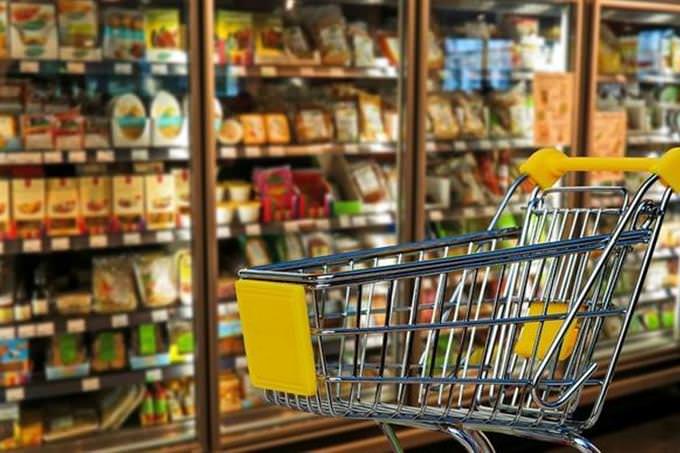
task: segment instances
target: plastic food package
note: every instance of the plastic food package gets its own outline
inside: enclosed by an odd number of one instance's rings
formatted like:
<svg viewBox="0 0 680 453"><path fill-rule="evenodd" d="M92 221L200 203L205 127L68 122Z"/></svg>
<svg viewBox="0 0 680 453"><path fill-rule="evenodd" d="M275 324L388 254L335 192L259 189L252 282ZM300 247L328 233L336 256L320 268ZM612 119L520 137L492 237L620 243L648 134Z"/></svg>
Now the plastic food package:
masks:
<svg viewBox="0 0 680 453"><path fill-rule="evenodd" d="M272 263L272 259L265 243L261 238L248 238L245 243L246 255L248 265L252 267L270 264Z"/></svg>
<svg viewBox="0 0 680 453"><path fill-rule="evenodd" d="M193 360L193 355L195 350L195 346L193 326L190 321L180 320L176 320L168 323L168 327L171 361L180 363Z"/></svg>
<svg viewBox="0 0 680 453"><path fill-rule="evenodd" d="M148 230L170 229L175 227L176 223L176 210L175 179L172 175L166 174L151 174L145 176L144 180L146 205L145 207L146 215L146 226Z"/></svg>
<svg viewBox="0 0 680 453"><path fill-rule="evenodd" d="M53 236L75 235L80 233L80 203L78 187L78 180L74 178L51 178L47 180L47 212L46 227L48 235Z"/></svg>
<svg viewBox="0 0 680 453"><path fill-rule="evenodd" d="M12 217L15 223L17 234L20 238L26 238L37 237L41 235L45 220L46 204L45 196L46 192L45 188L46 184L44 179L13 179L11 182L12 204L13 213Z"/></svg>
<svg viewBox="0 0 680 453"><path fill-rule="evenodd" d="M382 103L380 97L364 93L360 93L358 98L360 122L360 138L362 142L383 142L387 140L387 136L383 124L381 112Z"/></svg>
<svg viewBox="0 0 680 453"><path fill-rule="evenodd" d="M522 86L518 85L514 88L506 92L494 92L489 95L490 117L490 135L493 137L506 137L510 136L514 137L531 136L533 125L533 109L528 104L527 98L522 91Z"/></svg>
<svg viewBox="0 0 680 453"><path fill-rule="evenodd" d="M297 111L295 118L295 127L297 140L301 143L310 143L328 141L332 139L332 126L326 112L320 108L304 108Z"/></svg>
<svg viewBox="0 0 680 453"><path fill-rule="evenodd" d="M285 49L289 56L293 57L295 61L301 63L305 62L312 63L316 63L318 59L318 54L312 49L306 36L302 28L298 24L285 27L283 36Z"/></svg>
<svg viewBox="0 0 680 453"><path fill-rule="evenodd" d="M82 334L77 334L65 333L63 334L58 334L50 338L50 346L48 350L48 356L46 365L52 367L70 367L84 363L87 359L87 352L84 343Z"/></svg>
<svg viewBox="0 0 680 453"><path fill-rule="evenodd" d="M362 22L356 22L348 25L348 34L349 34L353 50L353 61L355 66L360 67L369 67L375 65L375 58L374 41L368 32L366 23Z"/></svg>
<svg viewBox="0 0 680 453"><path fill-rule="evenodd" d="M243 114L238 117L243 130L243 142L247 145L262 145L266 143L267 139L264 118L262 114Z"/></svg>
<svg viewBox="0 0 680 453"><path fill-rule="evenodd" d="M269 113L264 115L264 119L267 138L267 143L281 145L290 143L291 138L290 135L290 130L288 122L288 119L285 114L279 113Z"/></svg>
<svg viewBox="0 0 680 453"><path fill-rule="evenodd" d="M148 307L161 307L170 305L176 302L178 298L177 283L176 263L172 255L165 255L158 253L137 256L134 262L134 269L139 292L143 304Z"/></svg>
<svg viewBox="0 0 680 453"><path fill-rule="evenodd" d="M340 101L333 104L333 115L335 124L336 140L341 143L354 143L359 141L359 123L356 103L349 101Z"/></svg>
<svg viewBox="0 0 680 453"><path fill-rule="evenodd" d="M59 29L60 58L64 60L97 60L102 57L98 45L98 16L96 2L89 0L58 0L57 5Z"/></svg>
<svg viewBox="0 0 680 453"><path fill-rule="evenodd" d="M305 19L311 35L316 41L317 47L321 52L321 57L322 63L326 65L345 66L350 64L351 60L351 54L346 36L346 23L341 10L337 5L330 5L328 6L302 8L302 14Z"/></svg>
<svg viewBox="0 0 680 453"><path fill-rule="evenodd" d="M370 162L360 162L355 164L350 167L350 175L355 186L363 202L368 203L377 203L389 200L389 195L382 172L377 164Z"/></svg>
<svg viewBox="0 0 680 453"><path fill-rule="evenodd" d="M457 138L460 132L460 128L454 114L449 100L441 96L435 95L428 96L428 114L432 123L435 138L439 140L449 140Z"/></svg>
<svg viewBox="0 0 680 453"><path fill-rule="evenodd" d="M186 54L183 48L180 17L180 13L178 9L164 8L145 9L145 28L147 55L148 60L152 61L169 62L177 62L181 63L186 61Z"/></svg>
<svg viewBox="0 0 680 453"><path fill-rule="evenodd" d="M93 311L101 313L112 313L135 310L137 304L137 299L134 286L132 266L129 258L124 256L115 256L113 257L101 257L93 259L93 294L94 300Z"/></svg>
<svg viewBox="0 0 680 453"><path fill-rule="evenodd" d="M104 10L103 17L104 26L103 37L103 52L105 58L121 60L140 60L144 59L146 50L145 46L144 17L142 12L134 9L111 8Z"/></svg>
<svg viewBox="0 0 680 453"><path fill-rule="evenodd" d="M109 390L99 396L98 403L98 410L101 415L100 430L117 430L122 425L137 407L141 404L146 388L142 383L130 386L119 386Z"/></svg>
<svg viewBox="0 0 680 453"><path fill-rule="evenodd" d="M486 136L486 130L483 100L478 95L471 93L455 92L452 97L453 103L457 110L461 128L462 135L472 138L482 138Z"/></svg>
<svg viewBox="0 0 680 453"><path fill-rule="evenodd" d="M216 39L216 52L220 63L227 63L235 65L249 65L253 63L253 13L219 10L216 17L216 27L215 31Z"/></svg>
<svg viewBox="0 0 680 453"><path fill-rule="evenodd" d="M255 17L255 64L262 64L282 63L286 61L287 57L285 51L283 26L283 22L280 16L268 14L257 14Z"/></svg>
<svg viewBox="0 0 680 453"><path fill-rule="evenodd" d="M11 55L14 58L47 59L56 59L58 55L58 41L55 5L51 4L40 3L12 2L10 6L10 17L9 22L11 33L10 39Z"/></svg>
<svg viewBox="0 0 680 453"><path fill-rule="evenodd" d="M319 232L302 235L302 241L308 257L316 257L329 255L333 253L332 239L330 235L326 233Z"/></svg>
<svg viewBox="0 0 680 453"><path fill-rule="evenodd" d="M96 372L121 369L125 367L127 363L126 358L125 341L123 332L109 331L97 333L92 345L92 358L91 362L92 370Z"/></svg>
<svg viewBox="0 0 680 453"><path fill-rule="evenodd" d="M177 284L179 293L179 297L182 304L189 305L193 302L193 294L192 290L193 286L192 271L192 260L191 253L187 248L176 251L175 258L177 265L177 270L178 280Z"/></svg>
<svg viewBox="0 0 680 453"><path fill-rule="evenodd" d="M86 314L90 312L92 307L92 295L88 292L70 292L68 293L58 294L55 300L56 308L59 313L63 315L71 315Z"/></svg>
<svg viewBox="0 0 680 453"><path fill-rule="evenodd" d="M1 1L0 4L0 58L7 58L9 55L9 43L8 16L8 1Z"/></svg>
<svg viewBox="0 0 680 453"><path fill-rule="evenodd" d="M164 334L162 324L147 323L145 324L141 324L132 330L132 341L133 355L138 357L149 356L166 353L168 352L167 340Z"/></svg>
<svg viewBox="0 0 680 453"><path fill-rule="evenodd" d="M74 437L82 436L89 433L97 431L99 427L97 410L93 407L85 406L73 407L70 405L49 405L48 410L46 428L43 438L44 442L53 442Z"/></svg>

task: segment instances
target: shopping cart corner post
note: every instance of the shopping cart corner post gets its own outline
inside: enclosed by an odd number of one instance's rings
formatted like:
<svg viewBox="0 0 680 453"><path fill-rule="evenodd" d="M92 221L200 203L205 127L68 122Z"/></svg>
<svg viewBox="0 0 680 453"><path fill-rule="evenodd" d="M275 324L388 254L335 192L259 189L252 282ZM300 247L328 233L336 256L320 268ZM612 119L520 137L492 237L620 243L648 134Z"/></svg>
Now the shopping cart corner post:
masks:
<svg viewBox="0 0 680 453"><path fill-rule="evenodd" d="M572 447L577 450L581 453L600 453L600 450L591 441L584 437L576 434L570 436L569 442Z"/></svg>
<svg viewBox="0 0 680 453"><path fill-rule="evenodd" d="M382 422L377 423L383 432L389 443L393 453L404 453L404 451L392 425Z"/></svg>
<svg viewBox="0 0 680 453"><path fill-rule="evenodd" d="M495 453L495 449L490 441L483 432L452 427L447 427L446 432L450 435L460 444L461 444L468 453Z"/></svg>

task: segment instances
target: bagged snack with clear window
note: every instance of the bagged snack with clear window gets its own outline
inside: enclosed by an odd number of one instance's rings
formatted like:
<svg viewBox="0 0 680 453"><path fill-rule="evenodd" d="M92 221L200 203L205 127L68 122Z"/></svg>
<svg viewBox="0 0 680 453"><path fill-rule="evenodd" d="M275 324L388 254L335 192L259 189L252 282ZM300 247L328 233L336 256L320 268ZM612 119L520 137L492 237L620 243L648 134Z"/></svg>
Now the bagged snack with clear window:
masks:
<svg viewBox="0 0 680 453"><path fill-rule="evenodd" d="M133 264L136 280L143 304L148 307L161 307L173 304L178 300L176 263L173 255L164 255L160 253L152 253L136 257Z"/></svg>
<svg viewBox="0 0 680 453"><path fill-rule="evenodd" d="M94 301L93 306L93 311L101 313L111 313L129 311L134 310L137 305L137 298L135 290L131 260L125 256L114 256L112 257L101 257L93 259L93 276L92 280Z"/></svg>

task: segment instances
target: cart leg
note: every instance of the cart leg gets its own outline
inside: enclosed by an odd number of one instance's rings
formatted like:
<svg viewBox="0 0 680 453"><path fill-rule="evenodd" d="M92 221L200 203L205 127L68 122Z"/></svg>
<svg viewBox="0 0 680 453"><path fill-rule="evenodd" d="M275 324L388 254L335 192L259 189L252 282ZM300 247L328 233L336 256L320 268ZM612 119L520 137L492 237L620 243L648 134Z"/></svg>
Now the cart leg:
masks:
<svg viewBox="0 0 680 453"><path fill-rule="evenodd" d="M571 435L570 442L571 446L577 450L582 453L600 453L600 450L590 441L584 437L576 435Z"/></svg>
<svg viewBox="0 0 680 453"><path fill-rule="evenodd" d="M446 432L462 445L468 453L495 453L494 447L484 433L480 431L467 430L450 427L446 427Z"/></svg>
<svg viewBox="0 0 680 453"><path fill-rule="evenodd" d="M402 448L399 440L393 428L390 424L386 423L378 423L378 424L386 437L387 438L391 448L394 453L404 453Z"/></svg>

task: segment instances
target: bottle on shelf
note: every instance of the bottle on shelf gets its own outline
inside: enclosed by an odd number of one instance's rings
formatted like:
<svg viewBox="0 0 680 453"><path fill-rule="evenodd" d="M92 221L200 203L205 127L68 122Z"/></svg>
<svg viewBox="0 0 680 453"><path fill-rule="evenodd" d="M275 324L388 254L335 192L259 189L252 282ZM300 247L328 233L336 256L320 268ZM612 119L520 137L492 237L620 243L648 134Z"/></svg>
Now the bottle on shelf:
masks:
<svg viewBox="0 0 680 453"><path fill-rule="evenodd" d="M45 316L49 314L49 294L47 284L47 274L45 266L40 265L34 272L33 285L31 299L31 305L33 316L36 317Z"/></svg>

